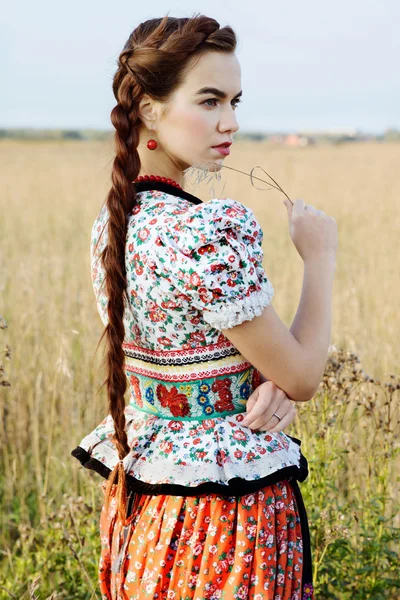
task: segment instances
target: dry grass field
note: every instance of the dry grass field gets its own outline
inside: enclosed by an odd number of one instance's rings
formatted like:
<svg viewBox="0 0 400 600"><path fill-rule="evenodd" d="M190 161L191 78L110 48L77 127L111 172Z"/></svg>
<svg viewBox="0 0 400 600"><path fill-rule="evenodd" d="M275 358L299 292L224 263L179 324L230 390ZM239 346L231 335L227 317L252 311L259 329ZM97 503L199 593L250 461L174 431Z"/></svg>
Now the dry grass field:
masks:
<svg viewBox="0 0 400 600"><path fill-rule="evenodd" d="M41 314L49 326L44 345L58 347L57 334L82 336L82 325L86 323L95 339L100 331L100 324L95 311L89 271L88 252L91 224L108 190L113 151L112 143L58 142L48 143L3 141L0 145L1 168L0 185L1 219L2 312L6 312L12 326L12 335L24 340L39 327ZM301 148L272 147L262 143L238 142L226 165L248 172L259 164L281 185L291 199L300 198L334 216L338 223L339 245L333 304L332 343L358 353L367 371L378 378L398 368L400 351L398 297L400 284L397 247L400 230L400 215L398 210L400 153L400 145L375 143ZM225 196L234 198L253 208L264 230L265 268L275 288L274 306L288 325L297 307L302 284L302 262L290 240L282 193L272 190L264 192L253 189L247 177L224 169L219 187ZM207 190L200 188L199 195L207 201ZM80 330L80 334L71 334L72 329ZM267 177L257 170L257 176Z"/></svg>
<svg viewBox="0 0 400 600"><path fill-rule="evenodd" d="M3 140L0 144L0 313L8 325L0 334L0 349L8 344L11 350L10 361L1 356L11 387L3 388L0 412L1 474L0 478L1 538L4 590L10 581L22 582L39 567L20 563L12 557L30 552L29 528L50 522L50 513L58 511L64 494L82 496L98 510L97 482L70 457L70 451L105 415L105 394L94 396L103 381L101 350L94 356L95 348L102 331L91 283L89 260L89 242L92 223L108 191L113 153L113 142L24 142ZM259 164L279 183L293 201L297 197L337 218L339 243L334 287L331 342L338 348L357 354L364 369L373 378L387 382L392 374L399 374L400 334L398 241L400 230L399 202L400 194L400 145L373 143L287 148L245 141L235 143L226 165L248 172ZM390 405L376 403L374 418L360 426L354 421L340 420L342 431L328 418L332 407L304 405L296 427L312 467L330 460L327 450L334 440L335 448L351 448L347 458L352 479L334 503L358 498L383 486L381 491L388 501L381 511L394 506L399 491L394 478L396 456L388 454L398 436L398 391ZM275 288L274 307L289 328L301 294L303 263L291 241L281 192L255 190L246 177L225 169L217 186L217 195L234 198L253 209L264 230L264 267ZM83 575L82 592L74 596L59 594L55 598L91 598L89 580L95 581L95 551L91 570ZM310 487L307 500L319 504L321 510L336 510L326 491L316 497ZM383 425L381 411L392 411L388 418L397 430L382 437L379 447L374 443ZM322 414L326 428L316 447L313 440ZM187 189L206 200L211 196L204 185L199 190ZM56 590L56 565L45 585ZM345 441L354 436L360 441L359 451ZM340 489L339 468L329 471ZM316 551L316 563L322 571L324 559ZM336 433L329 438L329 422ZM322 596L318 598L347 598L347 596ZM380 462L380 470L374 471L376 461Z"/></svg>

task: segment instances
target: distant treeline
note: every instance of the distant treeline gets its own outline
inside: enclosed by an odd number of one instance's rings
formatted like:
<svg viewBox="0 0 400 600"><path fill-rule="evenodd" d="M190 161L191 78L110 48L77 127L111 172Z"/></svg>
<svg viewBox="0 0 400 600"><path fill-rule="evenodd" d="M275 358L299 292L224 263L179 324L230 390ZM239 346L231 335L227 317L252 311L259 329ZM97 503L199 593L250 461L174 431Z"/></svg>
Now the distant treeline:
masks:
<svg viewBox="0 0 400 600"><path fill-rule="evenodd" d="M26 139L45 140L103 140L112 138L114 134L115 130L76 129L69 129L63 130L59 129L11 128L0 128L0 138ZM235 138L243 138L255 140L262 140L269 136L265 134L259 133L241 133L235 135Z"/></svg>
<svg viewBox="0 0 400 600"><path fill-rule="evenodd" d="M84 141L89 140L103 140L111 138L114 132L110 130L71 129L64 130L60 129L11 128L0 128L0 138L24 139L39 140L80 140Z"/></svg>
<svg viewBox="0 0 400 600"><path fill-rule="evenodd" d="M264 133L248 132L242 132L235 134L235 139L239 139L257 141L270 141L274 143L289 145L307 145L319 142L333 142L368 141L372 140L381 141L400 141L400 130L393 128L389 128L380 134L366 134L356 130L342 131L327 130L327 131L287 133L277 132ZM82 141L103 140L108 140L112 138L114 134L114 130L79 129L47 129L25 128L0 128L0 139L37 140L78 140Z"/></svg>

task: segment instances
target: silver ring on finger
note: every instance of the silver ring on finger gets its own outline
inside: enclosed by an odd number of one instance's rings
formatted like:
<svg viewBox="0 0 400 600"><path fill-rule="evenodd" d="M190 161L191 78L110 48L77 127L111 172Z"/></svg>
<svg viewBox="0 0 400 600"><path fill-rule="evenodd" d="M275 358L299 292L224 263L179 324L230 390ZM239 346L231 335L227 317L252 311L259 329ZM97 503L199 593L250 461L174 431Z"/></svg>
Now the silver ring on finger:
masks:
<svg viewBox="0 0 400 600"><path fill-rule="evenodd" d="M273 413L273 416L276 416L279 420L279 422L282 418L278 415L275 413Z"/></svg>

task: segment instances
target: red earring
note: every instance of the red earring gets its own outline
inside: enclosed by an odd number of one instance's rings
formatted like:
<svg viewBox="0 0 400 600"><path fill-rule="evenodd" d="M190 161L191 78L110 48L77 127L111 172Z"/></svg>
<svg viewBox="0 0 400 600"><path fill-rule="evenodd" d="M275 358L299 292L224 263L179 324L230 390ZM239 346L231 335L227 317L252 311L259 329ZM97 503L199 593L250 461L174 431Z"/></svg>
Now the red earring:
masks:
<svg viewBox="0 0 400 600"><path fill-rule="evenodd" d="M150 150L154 150L156 149L158 145L156 140L152 139L151 139L147 142L147 146Z"/></svg>

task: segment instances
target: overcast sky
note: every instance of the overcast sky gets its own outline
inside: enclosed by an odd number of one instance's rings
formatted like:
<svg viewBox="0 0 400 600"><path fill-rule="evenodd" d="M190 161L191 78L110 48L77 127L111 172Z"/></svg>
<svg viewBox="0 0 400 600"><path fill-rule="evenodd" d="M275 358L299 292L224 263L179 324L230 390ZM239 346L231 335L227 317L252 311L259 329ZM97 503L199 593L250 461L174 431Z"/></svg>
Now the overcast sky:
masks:
<svg viewBox="0 0 400 600"><path fill-rule="evenodd" d="M400 2L396 0L336 0L328 3L318 0L259 0L232 0L170 1L86 0L62 2L44 0L16 1L4 3L0 15L1 88L0 101L0 127L112 128L109 115L115 103L111 88L117 58L132 30L145 19L162 16L168 11L171 16L192 16L194 12L200 12L234 28L239 40L237 53L242 69L243 100L237 110L241 131L283 131L354 128L373 133L389 127L400 127Z"/></svg>

